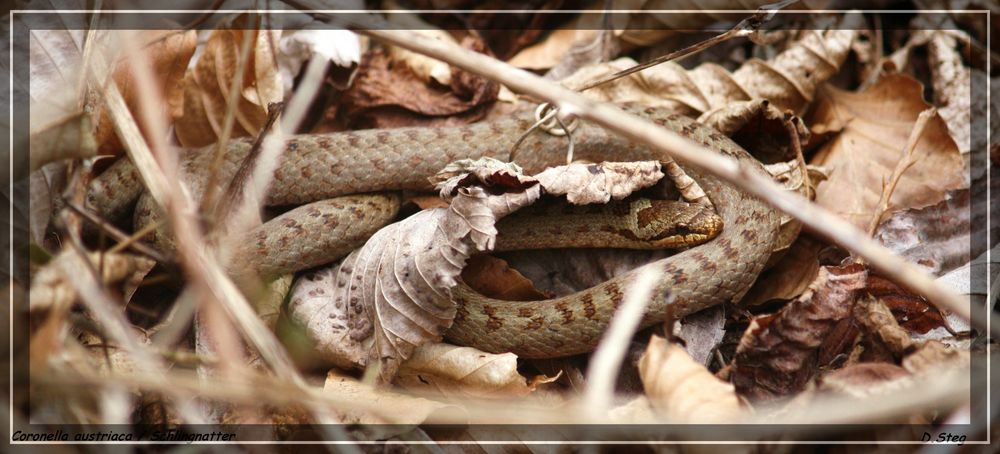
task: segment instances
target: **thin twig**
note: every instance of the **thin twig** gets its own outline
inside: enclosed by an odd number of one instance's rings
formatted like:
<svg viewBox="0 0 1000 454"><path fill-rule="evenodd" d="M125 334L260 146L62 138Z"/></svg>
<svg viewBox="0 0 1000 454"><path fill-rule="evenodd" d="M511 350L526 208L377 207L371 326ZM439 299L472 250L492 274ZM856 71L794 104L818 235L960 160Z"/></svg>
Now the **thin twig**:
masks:
<svg viewBox="0 0 1000 454"><path fill-rule="evenodd" d="M936 108L932 107L921 112L917 118L912 128L907 142L887 184L883 184L883 189L870 221L867 231L869 236L873 236L881 220L888 210L892 195L906 170L916 163L914 152L928 122L937 112Z"/></svg>
<svg viewBox="0 0 1000 454"><path fill-rule="evenodd" d="M723 156L702 145L649 121L623 111L612 104L589 99L576 92L490 57L447 42L431 39L408 31L367 29L359 31L378 40L435 58L505 85L513 90L527 93L554 104L565 112L585 119L636 142L649 146L718 177L732 185L767 202L779 210L797 219L823 236L868 260L871 265L885 275L913 291L922 295L938 307L952 312L968 320L971 316L969 305L952 290L937 282L928 274L875 242L866 234L834 214L799 195L788 193L772 180L728 157ZM985 325L979 320L971 320L978 325Z"/></svg>
<svg viewBox="0 0 1000 454"><path fill-rule="evenodd" d="M88 209L72 201L67 201L67 206L90 222L94 224L109 235L119 242L108 253L118 252L126 247L133 249L137 253L142 254L162 264L171 264L172 260L154 249L145 244L137 241L150 232L145 228L130 235L123 232ZM159 228L160 223L150 223L153 229Z"/></svg>
<svg viewBox="0 0 1000 454"><path fill-rule="evenodd" d="M577 90L581 92L666 62L681 59L702 51L725 41L738 37L748 36L753 33L767 21L774 16L775 12L797 0L784 0L777 3L763 6L752 15L742 20L730 29L719 35L684 48L656 58L648 62L636 65L603 78L589 83Z"/></svg>
<svg viewBox="0 0 1000 454"><path fill-rule="evenodd" d="M639 274L629 287L623 304L615 314L592 357L587 372L587 386L584 396L584 405L591 413L590 417L596 420L606 418L606 414L613 401L615 382L621 368L630 341L638 328L654 290L660 278L660 271L657 267L647 266ZM673 298L668 293L667 298Z"/></svg>
<svg viewBox="0 0 1000 454"><path fill-rule="evenodd" d="M180 186L176 156L165 141L166 133L165 121L155 112L160 112L156 90L139 90L139 105L148 129L152 147L145 141L120 92L113 83L104 86L103 94L114 126L154 200L167 211L177 241L179 262L185 267L191 285L208 298L198 299L220 301L247 338L257 349L275 373L295 383L303 384L304 380L298 374L284 350L264 324L256 316L249 303L210 254L194 216L193 203ZM133 63L137 80L153 80L148 65ZM98 81L105 80L104 66L93 64L89 69ZM135 52L130 61L142 60L139 53ZM160 163L153 156L153 150L157 150Z"/></svg>
<svg viewBox="0 0 1000 454"><path fill-rule="evenodd" d="M243 76L249 57L252 39L257 32L253 30L243 30L243 40L241 44L236 67L228 95L222 130L214 146L212 161L209 168L203 195L200 205L200 213L209 213L215 205L216 189L221 169L235 122L235 112L238 107L238 100L242 97L241 92L243 81ZM210 218L214 221L218 218Z"/></svg>

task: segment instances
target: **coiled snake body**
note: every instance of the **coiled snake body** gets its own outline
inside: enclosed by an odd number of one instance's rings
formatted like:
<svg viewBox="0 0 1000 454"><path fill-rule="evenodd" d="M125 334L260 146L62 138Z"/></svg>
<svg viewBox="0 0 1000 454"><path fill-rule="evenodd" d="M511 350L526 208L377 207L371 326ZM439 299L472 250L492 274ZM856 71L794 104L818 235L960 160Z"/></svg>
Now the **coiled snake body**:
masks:
<svg viewBox="0 0 1000 454"><path fill-rule="evenodd" d="M266 201L270 205L294 205L376 190L431 190L427 179L452 161L465 158L493 157L507 162L514 143L534 122L529 114L495 121L448 128L408 128L297 136L289 140ZM660 278L641 324L646 327L666 317L669 293L675 318L721 303L739 299L758 276L769 255L780 224L777 212L765 203L708 174L681 165L698 182L716 208L725 226L718 236L707 243L644 266L656 268ZM513 302L489 299L462 285L453 290L453 299L459 305L457 316L445 336L453 342L492 352L513 352L524 357L555 357L590 351L595 347L639 268L584 291L545 301ZM398 198L379 195L354 195L293 210L252 233L245 254L269 272L292 272L335 260L364 242L366 237L394 217ZM667 160L665 155L616 136L599 127L582 121L573 134L576 158L595 162L610 161ZM95 179L87 195L88 205L109 218L125 211L143 191L136 170L124 159ZM686 117L651 108L636 113L733 158L751 171L765 172L760 164L729 138ZM517 161L529 175L564 162L566 139L535 130L518 146ZM248 139L229 143L219 182L231 177L251 146ZM184 169L196 182L212 155L202 150L184 158ZM137 224L147 223L154 204L144 195L136 207ZM317 247L318 236L341 239L333 246Z"/></svg>

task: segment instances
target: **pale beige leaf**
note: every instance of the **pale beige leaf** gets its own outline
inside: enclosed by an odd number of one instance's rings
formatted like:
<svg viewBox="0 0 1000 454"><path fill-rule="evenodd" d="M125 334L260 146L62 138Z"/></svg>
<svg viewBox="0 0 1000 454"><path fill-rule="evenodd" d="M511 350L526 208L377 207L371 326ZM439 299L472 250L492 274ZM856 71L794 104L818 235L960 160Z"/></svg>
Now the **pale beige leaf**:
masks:
<svg viewBox="0 0 1000 454"><path fill-rule="evenodd" d="M950 347L940 342L931 340L924 343L902 360L903 367L908 371L915 374L933 374L943 369L969 370L970 352L966 349Z"/></svg>
<svg viewBox="0 0 1000 454"><path fill-rule="evenodd" d="M333 394L336 398L359 403L356 407L346 405L333 409L342 424L383 424L416 425L427 423L453 423L457 420L467 419L463 409L459 407L418 397L414 397L373 387L362 383L352 378L341 376L330 370L324 384L323 393ZM365 410L365 408L375 408L381 410L376 413Z"/></svg>
<svg viewBox="0 0 1000 454"><path fill-rule="evenodd" d="M649 400L646 396L640 396L630 401L608 411L608 418L612 421L624 424L631 424L647 422L655 419L655 415Z"/></svg>
<svg viewBox="0 0 1000 454"><path fill-rule="evenodd" d="M817 189L817 202L861 228L866 228L882 193L883 185L897 165L918 114L929 107L922 99L922 88L919 82L905 75L890 74L868 89L859 93L848 92L825 86L814 111L812 125L813 133L840 132L815 155L811 163L824 165L830 169L831 177ZM889 212L907 208L918 208L942 201L947 191L961 187L964 180L964 163L940 116L934 116L928 123L914 151L915 163L907 169L896 187L889 204Z"/></svg>
<svg viewBox="0 0 1000 454"><path fill-rule="evenodd" d="M660 163L656 161L624 162L623 163L607 162L596 164L575 163L564 166L550 168L535 176L549 195L566 195L569 202L575 204L597 204L606 203L612 199L620 200L640 189L654 185L665 176L660 168Z"/></svg>
<svg viewBox="0 0 1000 454"><path fill-rule="evenodd" d="M414 350L413 355L402 364L394 382L402 387L422 394L431 393L447 398L476 397L497 398L528 395L533 389L527 379L519 374L517 368L517 356L511 353L497 354L488 353L469 347L462 347L441 343L423 344Z"/></svg>
<svg viewBox="0 0 1000 454"><path fill-rule="evenodd" d="M683 348L668 342L663 337L653 336L639 363L640 376L652 407L661 415L679 423L717 423L730 422L745 417L746 411L742 408L733 386L717 378L702 365L693 360Z"/></svg>

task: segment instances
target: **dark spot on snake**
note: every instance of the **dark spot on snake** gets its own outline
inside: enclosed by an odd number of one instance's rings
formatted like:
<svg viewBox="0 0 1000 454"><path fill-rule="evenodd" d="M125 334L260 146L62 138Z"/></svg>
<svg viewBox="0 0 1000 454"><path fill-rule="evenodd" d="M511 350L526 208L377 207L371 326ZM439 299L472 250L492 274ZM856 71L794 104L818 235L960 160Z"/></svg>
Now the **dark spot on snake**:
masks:
<svg viewBox="0 0 1000 454"><path fill-rule="evenodd" d="M592 295L588 294L585 294L580 297L581 305L583 306L584 312L585 317L593 321L596 314L596 308L594 304Z"/></svg>
<svg viewBox="0 0 1000 454"><path fill-rule="evenodd" d="M298 149L298 141L292 141L288 142L286 149L288 151L294 151Z"/></svg>
<svg viewBox="0 0 1000 454"><path fill-rule="evenodd" d="M741 231L741 236L748 242L752 242L756 240L757 238L757 234L754 230L750 229L745 229Z"/></svg>
<svg viewBox="0 0 1000 454"><path fill-rule="evenodd" d="M526 329L531 330L538 330L543 326L544 322L544 318L540 316L532 319L530 323L526 325Z"/></svg>
<svg viewBox="0 0 1000 454"><path fill-rule="evenodd" d="M591 164L587 166L587 168L588 172L594 175L600 174L604 172L603 171L602 169L599 165L595 164Z"/></svg>
<svg viewBox="0 0 1000 454"><path fill-rule="evenodd" d="M491 317L486 324L487 331L495 331L503 327L503 323L500 319Z"/></svg>
<svg viewBox="0 0 1000 454"><path fill-rule="evenodd" d="M518 316L520 317L527 318L531 318L533 315L533 310L530 308L526 307L522 307L518 309Z"/></svg>
<svg viewBox="0 0 1000 454"><path fill-rule="evenodd" d="M467 318L468 312L465 307L465 303L464 299L458 298L454 298L454 302L458 305L454 321L456 323L463 321Z"/></svg>
<svg viewBox="0 0 1000 454"><path fill-rule="evenodd" d="M623 298L623 294L621 290L618 285L612 283L605 287L605 293L610 300L614 305L616 309L621 302Z"/></svg>
<svg viewBox="0 0 1000 454"><path fill-rule="evenodd" d="M561 314L563 318L563 325L568 324L572 322L574 318L572 310L569 309L568 305L564 302L560 302L555 305L555 307Z"/></svg>
<svg viewBox="0 0 1000 454"><path fill-rule="evenodd" d="M386 131L379 131L377 132L376 132L375 136L377 143L382 144L388 143L390 141L391 135Z"/></svg>
<svg viewBox="0 0 1000 454"><path fill-rule="evenodd" d="M330 147L330 141L328 137L323 136L319 136L316 140L317 146L321 149L329 149ZM353 136L354 135L349 135L349 141Z"/></svg>

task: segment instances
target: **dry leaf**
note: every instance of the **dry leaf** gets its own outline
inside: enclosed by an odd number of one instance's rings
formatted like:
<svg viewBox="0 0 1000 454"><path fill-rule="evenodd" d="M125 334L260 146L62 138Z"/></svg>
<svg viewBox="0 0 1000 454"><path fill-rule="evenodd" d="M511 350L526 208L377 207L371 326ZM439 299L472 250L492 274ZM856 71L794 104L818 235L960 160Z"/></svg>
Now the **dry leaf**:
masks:
<svg viewBox="0 0 1000 454"><path fill-rule="evenodd" d="M18 92L26 88L30 101L30 132L28 145L31 152L27 154L29 172L34 172L49 162L65 159L87 158L96 155L97 147L94 139L91 114L81 109L83 95L80 91L80 67L85 31L49 30L36 30L31 33L28 41L29 65L29 77L27 88L16 83Z"/></svg>
<svg viewBox="0 0 1000 454"><path fill-rule="evenodd" d="M863 266L857 264L840 267L823 267L807 292L775 314L754 318L741 339L732 363L730 378L739 393L753 401L765 401L799 392L817 371L817 349L821 347L830 331L843 319L851 314L855 292L864 286L867 273Z"/></svg>
<svg viewBox="0 0 1000 454"><path fill-rule="evenodd" d="M856 34L849 26L839 30L809 31L801 39L767 62L755 59L750 60L732 74L713 62L703 64L689 71L675 62L668 62L588 90L587 95L604 101L633 102L647 106L662 107L693 116L725 106L733 102L766 99L782 111L789 110L800 112L810 105L816 87L837 72L840 64L844 61ZM561 82L568 87L579 87L635 65L635 61L627 57L604 64L584 68ZM847 15L848 20L858 20L854 15Z"/></svg>
<svg viewBox="0 0 1000 454"><path fill-rule="evenodd" d="M961 56L955 48L958 44L954 37L942 31L938 31L933 33L928 45L929 63L931 69L935 103L940 106L939 111L961 153L966 154L972 149L971 136L972 103L977 104L976 114L986 113L986 97L972 98L971 93L972 76L970 70L963 64ZM977 150L985 146L984 142L976 145Z"/></svg>
<svg viewBox="0 0 1000 454"><path fill-rule="evenodd" d="M914 294L886 279L876 276L870 276L866 290L871 295L877 298L889 308L899 325L913 333L925 334L929 331L943 326L944 321L940 312L923 298L918 295Z"/></svg>
<svg viewBox="0 0 1000 454"><path fill-rule="evenodd" d="M857 300L854 310L854 318L871 338L883 344L895 355L900 355L910 347L913 343L908 333L900 327L892 313L882 300L867 294Z"/></svg>
<svg viewBox="0 0 1000 454"><path fill-rule="evenodd" d="M790 300L802 294L814 280L820 268L819 253L824 244L808 236L800 236L785 255L771 268L764 271L744 297L740 304L745 307L751 307L774 300Z"/></svg>
<svg viewBox="0 0 1000 454"><path fill-rule="evenodd" d="M902 362L904 368L914 374L933 374L943 370L955 369L968 371L970 359L970 352L965 349L952 348L942 343L933 340L924 343L913 352L906 356Z"/></svg>
<svg viewBox="0 0 1000 454"><path fill-rule="evenodd" d="M183 108L179 116L175 116L177 138L183 146L191 148L207 145L216 142L222 133L232 87L238 71L243 71L241 83L235 102L235 120L230 137L239 137L258 133L265 122L268 104L283 100L284 92L274 51L279 42L280 30L254 30L252 23L245 30L227 29L214 30L209 36L203 51L192 70L187 73L182 81L183 95ZM250 47L245 64L239 67L242 48L248 41ZM242 15L238 22L252 22L257 19Z"/></svg>
<svg viewBox="0 0 1000 454"><path fill-rule="evenodd" d="M394 383L414 392L435 394L445 398L477 397L498 398L527 395L533 391L538 382L529 385L528 380L517 372L517 356L511 353L493 354L480 351L470 347L463 347L440 343L422 345L415 349L412 356L402 363Z"/></svg>
<svg viewBox="0 0 1000 454"><path fill-rule="evenodd" d="M956 191L948 192L943 200L935 204L921 208L912 208L898 211L882 220L875 232L874 238L884 246L930 273L939 275L971 260L970 242L971 226L970 191L966 189ZM986 223L978 219L975 225L985 227ZM985 234L985 231L977 231L976 234Z"/></svg>
<svg viewBox="0 0 1000 454"><path fill-rule="evenodd" d="M642 161L638 162L588 164L576 163L547 169L535 176L547 193L553 195L566 195L569 203L582 205L607 203L611 200L621 200L639 189L651 186L660 181L664 176L657 161Z"/></svg>
<svg viewBox="0 0 1000 454"><path fill-rule="evenodd" d="M66 277L61 271L64 267L63 262L76 259L68 256L77 254L72 249L66 248L33 276L30 291L30 307L32 312L46 310L53 307L64 307L74 302L77 296L75 288L67 282ZM90 252L89 257L90 261L101 274L101 281L106 284L121 284L120 290L126 302L142 280L156 263L144 257L129 254Z"/></svg>
<svg viewBox="0 0 1000 454"><path fill-rule="evenodd" d="M863 363L853 365L837 370L825 375L819 379L818 390L856 399L860 401L875 398L881 394L912 384L911 375L906 369L889 363Z"/></svg>
<svg viewBox="0 0 1000 454"><path fill-rule="evenodd" d="M462 281L479 293L490 298L508 301L531 301L547 299L549 297L535 289L531 281L509 266L506 261L487 255L480 255L471 257L462 272Z"/></svg>
<svg viewBox="0 0 1000 454"><path fill-rule="evenodd" d="M155 87L138 86L138 81L133 74L133 63L126 58L117 62L111 76L117 85L129 109L137 119L140 106L138 92L152 89L158 91L166 104L162 106L164 117L176 117L181 110L183 101L182 80L197 43L195 30L181 32L174 30L147 30L136 33L128 31L110 31L107 40L139 39L143 44L137 49L144 54L150 66L150 72L154 77ZM120 154L124 147L119 140L109 113L102 103L97 108L95 134L100 154ZM135 33L134 37L129 35Z"/></svg>
<svg viewBox="0 0 1000 454"><path fill-rule="evenodd" d="M887 181L899 160L918 114L929 107L922 99L922 88L919 82L905 75L889 74L863 92L853 93L826 86L821 91L813 114L812 131L817 135L840 130L838 135L819 151L811 162L829 167L832 176L817 191L817 202L861 228L866 228L882 193L883 182ZM927 206L943 200L947 191L962 187L964 170L962 159L943 122L937 115L928 122L914 152L915 164L907 169L892 194L889 211Z"/></svg>
<svg viewBox="0 0 1000 454"><path fill-rule="evenodd" d="M725 336L725 326L726 318L724 305L720 305L686 316L675 324L674 336L684 340L684 348L693 360L703 365L708 366L714 358L712 354Z"/></svg>
<svg viewBox="0 0 1000 454"><path fill-rule="evenodd" d="M378 424L417 425L427 423L453 423L457 420L465 419L463 410L459 407L418 397L414 397L377 388L362 383L352 378L337 375L335 371L329 371L322 392L332 394L337 398L359 403L357 407L346 405L331 410L336 411L339 421L343 424ZM365 407L373 407L381 410L377 414L366 411Z"/></svg>
<svg viewBox="0 0 1000 454"><path fill-rule="evenodd" d="M655 416L654 412L649 400L646 396L640 396L627 403L614 408L608 411L608 418L612 421L623 424L633 424L647 422L653 420Z"/></svg>
<svg viewBox="0 0 1000 454"><path fill-rule="evenodd" d="M682 347L667 342L663 337L653 336L650 341L645 353L639 361L639 371L648 399L657 412L675 422L686 423L714 424L734 421L742 418L746 414L732 385L717 378L702 365L693 360Z"/></svg>
<svg viewBox="0 0 1000 454"><path fill-rule="evenodd" d="M344 119L351 129L396 127L417 125L438 126L468 123L482 118L488 109L497 98L499 87L496 83L460 70L449 71L451 77L447 85L436 82L425 82L415 70L406 64L396 63L388 52L381 48L375 48L364 55L353 83L343 96L341 104L338 108L337 116ZM469 38L463 41L464 47L483 52L484 48L482 42Z"/></svg>

